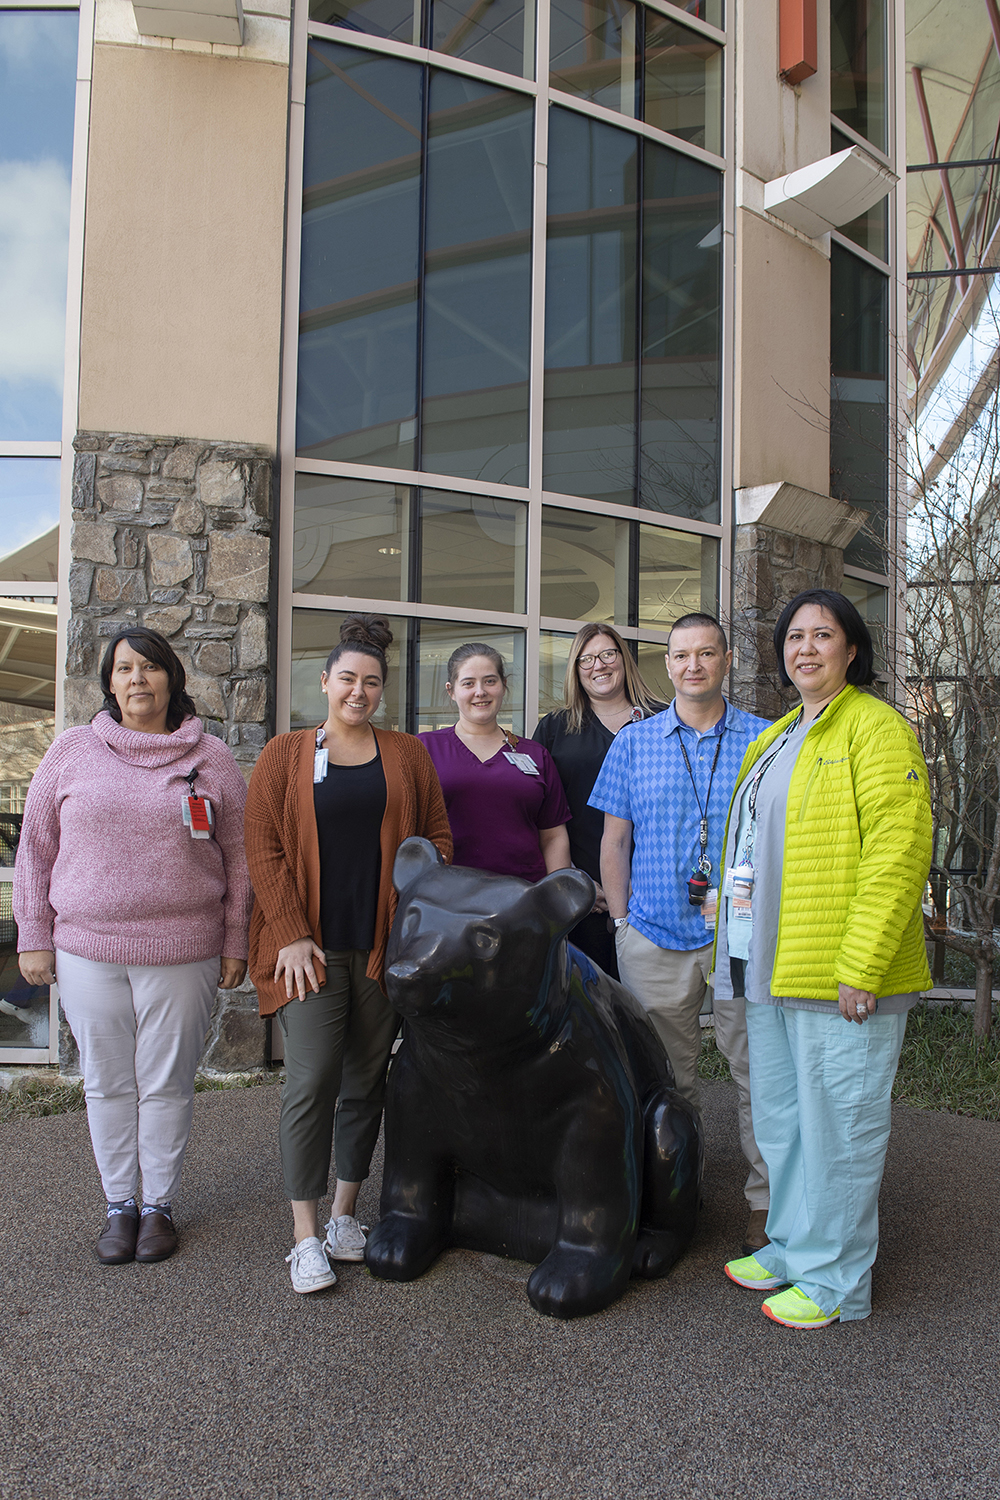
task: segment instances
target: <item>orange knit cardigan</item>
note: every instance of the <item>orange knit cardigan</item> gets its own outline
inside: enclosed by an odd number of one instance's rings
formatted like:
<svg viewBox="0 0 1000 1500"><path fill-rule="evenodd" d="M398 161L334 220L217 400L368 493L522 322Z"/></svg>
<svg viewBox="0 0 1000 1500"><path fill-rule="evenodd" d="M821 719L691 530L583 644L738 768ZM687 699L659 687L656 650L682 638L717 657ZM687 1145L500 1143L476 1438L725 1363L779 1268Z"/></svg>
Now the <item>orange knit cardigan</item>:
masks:
<svg viewBox="0 0 1000 1500"><path fill-rule="evenodd" d="M287 1002L283 980L276 985L273 976L279 949L310 934L319 947L323 946L320 925L320 863L313 788L315 729L280 734L266 745L254 769L249 786L244 821L246 854L255 895L249 942L249 973L257 989L261 1016L271 1015ZM392 883L393 862L399 845L408 835L421 835L434 842L448 862L452 857L452 839L443 794L429 754L418 738L403 733L374 730L384 768L387 797L381 828L381 867L374 942L367 968L368 975L382 986L386 945L397 902Z"/></svg>

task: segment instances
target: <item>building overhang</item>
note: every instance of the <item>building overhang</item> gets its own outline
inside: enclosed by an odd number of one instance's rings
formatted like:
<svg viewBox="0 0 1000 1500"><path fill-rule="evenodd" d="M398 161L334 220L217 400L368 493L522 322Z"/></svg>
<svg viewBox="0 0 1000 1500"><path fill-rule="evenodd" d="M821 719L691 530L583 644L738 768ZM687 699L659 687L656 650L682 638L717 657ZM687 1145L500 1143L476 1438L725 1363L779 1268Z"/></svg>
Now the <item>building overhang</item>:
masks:
<svg viewBox="0 0 1000 1500"><path fill-rule="evenodd" d="M244 24L242 0L141 0L135 0L133 7L138 30L141 35L160 36L187 40L242 46L244 39Z"/></svg>
<svg viewBox="0 0 1000 1500"><path fill-rule="evenodd" d="M761 525L837 548L845 548L867 520L867 512L831 496L809 491L785 481L736 490L736 525Z"/></svg>
<svg viewBox="0 0 1000 1500"><path fill-rule="evenodd" d="M767 183L764 190L764 207L767 212L780 218L811 238L817 238L863 214L886 196L898 180L897 175L859 146L855 145Z"/></svg>

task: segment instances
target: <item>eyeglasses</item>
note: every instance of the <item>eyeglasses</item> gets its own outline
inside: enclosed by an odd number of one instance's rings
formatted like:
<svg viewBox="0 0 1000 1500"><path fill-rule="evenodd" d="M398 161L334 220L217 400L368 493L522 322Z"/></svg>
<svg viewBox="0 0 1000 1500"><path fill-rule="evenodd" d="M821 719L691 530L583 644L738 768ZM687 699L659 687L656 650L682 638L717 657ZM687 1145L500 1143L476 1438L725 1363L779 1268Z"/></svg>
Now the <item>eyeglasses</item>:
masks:
<svg viewBox="0 0 1000 1500"><path fill-rule="evenodd" d="M581 655L577 659L577 665L582 668L591 668L598 661L609 665L618 659L620 653L618 648L608 648L596 654Z"/></svg>

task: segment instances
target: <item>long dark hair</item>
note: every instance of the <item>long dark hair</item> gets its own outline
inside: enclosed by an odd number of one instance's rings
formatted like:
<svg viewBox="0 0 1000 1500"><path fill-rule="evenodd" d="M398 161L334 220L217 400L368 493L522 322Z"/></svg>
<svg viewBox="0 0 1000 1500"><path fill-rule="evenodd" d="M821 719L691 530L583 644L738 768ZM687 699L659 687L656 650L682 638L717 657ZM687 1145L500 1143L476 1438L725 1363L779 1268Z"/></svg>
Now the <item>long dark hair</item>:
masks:
<svg viewBox="0 0 1000 1500"><path fill-rule="evenodd" d="M873 643L868 628L854 604L840 592L821 588L802 591L785 606L774 628L773 638L779 678L783 686L789 687L793 685L784 665L783 650L787 633L795 614L803 606L813 604L825 610L834 617L844 632L848 645L855 646L855 655L846 670L846 682L855 686L867 686L875 681Z"/></svg>
<svg viewBox="0 0 1000 1500"><path fill-rule="evenodd" d="M162 668L168 673L170 696L167 713L167 728L171 733L179 727L187 717L198 715L194 701L186 691L186 674L183 664L166 639L157 632L142 626L137 626L120 631L109 643L101 662L100 677L104 698L104 707L116 722L122 723L121 710L112 690L112 673L117 648L124 641L147 660Z"/></svg>
<svg viewBox="0 0 1000 1500"><path fill-rule="evenodd" d="M389 673L386 652L394 637L387 618L380 614L356 613L347 616L342 623L340 630L340 641L331 651L327 659L325 670L327 676L335 664L345 653L354 652L370 656L379 663L383 685Z"/></svg>

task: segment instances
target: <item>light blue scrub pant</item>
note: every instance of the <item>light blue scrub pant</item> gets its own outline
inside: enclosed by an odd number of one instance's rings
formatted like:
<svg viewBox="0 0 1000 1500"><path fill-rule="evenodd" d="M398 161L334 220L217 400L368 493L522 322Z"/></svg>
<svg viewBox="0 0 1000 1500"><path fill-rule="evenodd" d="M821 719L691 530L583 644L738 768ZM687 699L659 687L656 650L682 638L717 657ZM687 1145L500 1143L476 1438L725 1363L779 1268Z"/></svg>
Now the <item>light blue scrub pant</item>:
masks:
<svg viewBox="0 0 1000 1500"><path fill-rule="evenodd" d="M770 1204L766 1229L771 1243L754 1254L761 1265L783 1281L792 1283L829 1315L839 1308L841 1321L864 1319L871 1312L871 1272L878 1246L878 1199L890 1129L891 1092L906 1026L906 1014L875 1015L861 1026L840 1016L749 1002L746 1007L753 1121L756 1139L770 1175Z"/></svg>

